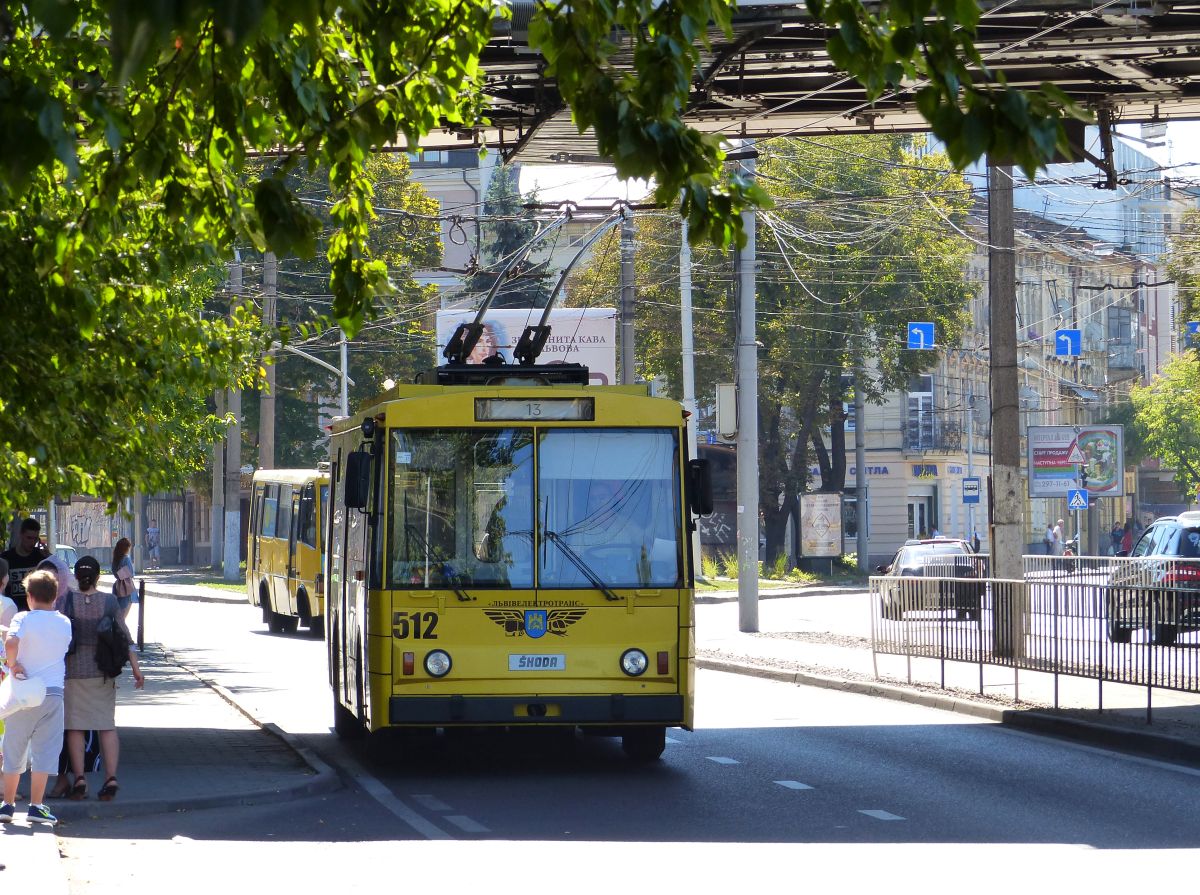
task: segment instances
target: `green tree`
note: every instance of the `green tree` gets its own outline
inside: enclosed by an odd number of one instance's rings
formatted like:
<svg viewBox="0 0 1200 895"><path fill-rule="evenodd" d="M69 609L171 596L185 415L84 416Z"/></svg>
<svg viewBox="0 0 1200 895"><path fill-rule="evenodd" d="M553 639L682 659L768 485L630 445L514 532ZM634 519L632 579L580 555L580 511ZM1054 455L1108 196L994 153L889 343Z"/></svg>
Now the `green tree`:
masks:
<svg viewBox="0 0 1200 895"><path fill-rule="evenodd" d="M1200 209L1193 208L1184 213L1180 219L1177 234L1171 238L1167 259L1167 270L1170 277L1175 283L1180 302L1179 331L1181 342L1186 336L1185 326L1186 322L1200 319Z"/></svg>
<svg viewBox="0 0 1200 895"><path fill-rule="evenodd" d="M253 376L253 315L239 314L230 324L202 318L199 307L170 301L174 286L191 272L228 260L235 244L305 259L323 244L329 264L332 316L353 336L371 315L375 300L390 292L388 263L370 252L374 197L365 162L376 148L399 141L410 146L436 127L471 132L484 118L480 55L500 8L490 0L411 0L402 4L326 0L144 3L139 0L4 0L0 9L0 258L9 268L0 284L8 320L30 320L0 379L0 408L23 417L0 441L0 501L17 505L70 489L114 494L162 486L163 472L153 463L173 452L161 425L169 383L188 396ZM653 178L660 202L681 201L693 238L725 245L740 239L740 211L767 199L743 177L720 177L721 138L691 130L682 119L710 22L728 34L732 6L723 0L579 0L538 3L530 34L581 130L593 127L599 147L624 177ZM976 3L932 4L913 0L871 7L842 0L810 5L831 27L831 50L865 80L873 96L914 73L932 76L917 103L958 159L1004 148L1029 171L1062 141L1060 95L1049 88L1023 95L994 84L972 88ZM320 218L289 185L287 175L327 171L331 233L322 243ZM35 412L40 370L51 369L64 392ZM81 453L87 435L106 440L110 454ZM70 416L117 422L81 432ZM271 162L251 173L248 161L264 154ZM86 357L92 373L74 369Z"/></svg>
<svg viewBox="0 0 1200 895"><path fill-rule="evenodd" d="M492 288L505 265L528 244L538 231L538 223L524 206L526 200L535 201L536 197L523 197L519 190L520 165L508 164L494 168L485 197L482 258L482 268L468 278L466 290L484 295ZM506 280L497 290L492 306L498 308L521 308L544 307L549 295L545 263L527 262L513 269Z"/></svg>
<svg viewBox="0 0 1200 895"><path fill-rule="evenodd" d="M1175 481L1181 495L1194 493L1200 482L1200 408L1195 399L1200 390L1200 356L1190 351L1169 361L1161 374L1146 386L1134 386L1130 394L1136 422L1140 428L1146 454L1160 459L1166 467L1175 470Z"/></svg>
<svg viewBox="0 0 1200 895"><path fill-rule="evenodd" d="M934 320L940 344L954 344L963 328L970 291L964 279L971 243L959 233L971 197L965 181L937 154L914 155L912 137L858 136L821 140L783 140L761 144L759 170L776 208L759 214L757 233L757 340L762 343L759 359L760 502L767 525L768 561L782 549L787 519L797 511L797 495L806 490L811 457L816 457L825 491L845 488L845 451L842 404L856 351L864 354L869 369L863 388L875 402L936 362L935 351L908 351L901 336L909 320ZM678 396L681 377L678 271L679 233L667 215L639 223L637 324L639 371L651 378L664 378ZM693 257L697 394L702 403L712 400L714 382L733 380L735 361L736 284L726 254L698 246ZM591 268L573 284L573 304L611 302L619 255L611 244L600 250Z"/></svg>

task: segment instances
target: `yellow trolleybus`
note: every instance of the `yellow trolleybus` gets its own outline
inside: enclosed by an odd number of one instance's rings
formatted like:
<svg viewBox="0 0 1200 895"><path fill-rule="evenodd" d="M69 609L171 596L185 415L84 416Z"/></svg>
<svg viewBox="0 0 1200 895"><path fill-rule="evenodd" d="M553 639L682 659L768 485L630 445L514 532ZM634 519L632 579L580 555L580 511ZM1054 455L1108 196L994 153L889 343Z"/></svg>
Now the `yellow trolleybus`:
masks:
<svg viewBox="0 0 1200 895"><path fill-rule="evenodd" d="M324 530L329 489L328 470L274 469L254 473L247 551L247 590L250 603L261 607L264 622L272 633L292 633L302 621L315 638L324 633Z"/></svg>
<svg viewBox="0 0 1200 895"><path fill-rule="evenodd" d="M336 732L342 737L385 728L552 725L619 737L632 758L657 759L664 749L666 728L692 725L694 670L692 537L694 513L712 510L704 462L686 457L685 418L679 402L649 397L643 386L588 386L586 367L490 367L460 364L441 367L415 385L396 387L356 415L333 425L326 623Z"/></svg>

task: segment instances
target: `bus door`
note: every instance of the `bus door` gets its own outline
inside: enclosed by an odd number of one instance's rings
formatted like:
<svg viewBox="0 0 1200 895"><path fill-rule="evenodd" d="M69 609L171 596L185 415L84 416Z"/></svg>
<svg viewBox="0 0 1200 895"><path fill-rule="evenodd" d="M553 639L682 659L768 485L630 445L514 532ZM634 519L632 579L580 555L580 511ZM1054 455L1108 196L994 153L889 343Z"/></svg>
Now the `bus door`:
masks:
<svg viewBox="0 0 1200 895"><path fill-rule="evenodd" d="M300 571L300 563L297 554L299 547L299 527L301 523L301 492L293 488L291 519L288 535L287 582L288 600L288 611L292 614L298 614L298 588L301 582Z"/></svg>

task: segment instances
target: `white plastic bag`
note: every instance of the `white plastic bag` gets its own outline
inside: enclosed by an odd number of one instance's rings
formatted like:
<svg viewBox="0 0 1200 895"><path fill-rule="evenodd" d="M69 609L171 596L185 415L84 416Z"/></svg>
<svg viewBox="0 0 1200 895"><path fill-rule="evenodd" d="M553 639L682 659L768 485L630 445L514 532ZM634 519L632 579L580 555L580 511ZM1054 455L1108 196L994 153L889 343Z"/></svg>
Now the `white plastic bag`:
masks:
<svg viewBox="0 0 1200 895"><path fill-rule="evenodd" d="M9 673L0 684L0 719L6 718L20 710L40 705L45 700L46 690L44 681L39 678L29 678Z"/></svg>

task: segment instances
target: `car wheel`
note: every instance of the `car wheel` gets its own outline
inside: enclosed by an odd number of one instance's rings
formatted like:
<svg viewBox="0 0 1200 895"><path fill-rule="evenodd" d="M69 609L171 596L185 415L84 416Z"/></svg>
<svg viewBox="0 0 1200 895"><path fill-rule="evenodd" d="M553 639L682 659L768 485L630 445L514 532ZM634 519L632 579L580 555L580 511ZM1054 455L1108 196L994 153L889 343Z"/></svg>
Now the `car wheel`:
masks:
<svg viewBox="0 0 1200 895"><path fill-rule="evenodd" d="M1152 627L1151 643L1159 645L1171 645L1175 644L1178 636L1178 626L1171 624L1157 624Z"/></svg>
<svg viewBox="0 0 1200 895"><path fill-rule="evenodd" d="M1110 617L1107 622L1107 634L1110 641L1114 643L1130 643L1133 630L1122 625L1114 619Z"/></svg>

